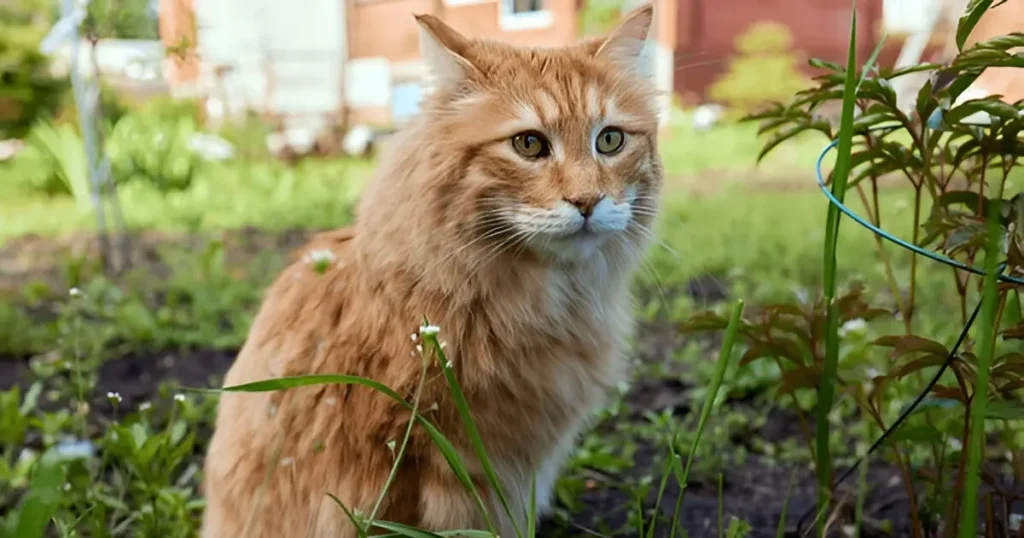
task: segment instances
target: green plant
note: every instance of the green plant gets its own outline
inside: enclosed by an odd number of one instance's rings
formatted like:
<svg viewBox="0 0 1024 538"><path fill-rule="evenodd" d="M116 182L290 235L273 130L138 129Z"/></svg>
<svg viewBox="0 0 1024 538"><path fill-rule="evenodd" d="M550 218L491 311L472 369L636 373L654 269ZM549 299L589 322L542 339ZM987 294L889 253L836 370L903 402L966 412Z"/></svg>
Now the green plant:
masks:
<svg viewBox="0 0 1024 538"><path fill-rule="evenodd" d="M38 48L54 17L53 9L44 2L33 0L13 0L0 5L0 139L24 136L38 120L50 118L56 114L69 87L67 81L58 79L50 75L50 61Z"/></svg>
<svg viewBox="0 0 1024 538"><path fill-rule="evenodd" d="M808 86L810 82L798 71L796 55L792 51L792 34L784 24L768 21L762 21L753 24L734 41L738 55L730 58L727 72L713 83L707 92L711 99L724 105L734 114L752 113L767 104L785 99Z"/></svg>
<svg viewBox="0 0 1024 538"><path fill-rule="evenodd" d="M190 148L190 139L197 131L194 119L179 115L172 116L159 109L128 114L115 124L107 142L107 149L114 175L119 183L143 182L163 192L187 189L191 185L202 160Z"/></svg>
<svg viewBox="0 0 1024 538"><path fill-rule="evenodd" d="M1022 32L998 37L963 49L964 40L991 1L974 1L956 30L960 52L948 66L923 65L897 70L872 68L873 59L857 74L852 37L847 67L817 60L810 63L828 72L815 78L819 86L799 92L793 100L749 117L772 135L762 150L762 156L803 131L821 131L839 148L836 167L827 179L835 202L830 206L826 228L823 298L810 313L790 305L771 306L762 320L747 323L748 360L774 359L783 370L780 392L818 387L815 454L822 495L816 520L822 534L836 484L831 416L835 391L845 392L883 433L884 446L903 475L915 537L938 529L945 536L976 536L981 463L1003 463L984 471L990 481L1024 478L1019 471L1024 453L1009 421L1023 418L1018 390L1024 387L1024 358L1011 340L1020 337L1019 280L1005 280L997 286L997 265L1001 263L1011 278L1024 272L1020 226L1024 196L1003 197L1023 149L1024 102L1006 103L997 96L963 101L958 97L988 67L1024 67L1024 60L1008 51L1024 45ZM951 294L958 299L960 324L971 325L967 306L981 280L984 284L979 307L983 318L962 349L926 337L919 320L919 254L913 255L902 283L881 237L876 239L876 250L890 293L886 310L897 310L903 333L880 337L849 372L839 368L845 338L840 330L844 322L888 317L884 311L836 295L841 254L838 247L839 207L846 193L856 193L873 228L881 227L880 183L894 174L906 180L914 196L910 218L912 239L902 244L913 248L932 247L943 251L948 258L925 254L953 266ZM922 70L932 74L909 111L899 107L890 80ZM897 395L906 393L900 382L910 378L928 393L918 410L904 408ZM824 104L841 101L844 106L839 128L816 112ZM1009 514L986 510L986 528L1010 529ZM999 433L1007 461L992 461L986 436ZM929 484L923 497L909 459L926 464ZM692 319L691 327L720 327L723 320L703 315ZM1004 493L997 490L983 493L989 506L1002 502ZM985 253L985 268L966 269ZM876 363L887 360L884 371L875 371ZM954 438L965 450L948 446ZM984 112L984 122L970 118ZM935 372L926 383L927 370Z"/></svg>
<svg viewBox="0 0 1024 538"><path fill-rule="evenodd" d="M88 166L81 136L72 124L58 124L44 119L33 127L26 140L26 148L14 159L12 175L29 188L50 195L72 195L78 210L88 210L91 206Z"/></svg>

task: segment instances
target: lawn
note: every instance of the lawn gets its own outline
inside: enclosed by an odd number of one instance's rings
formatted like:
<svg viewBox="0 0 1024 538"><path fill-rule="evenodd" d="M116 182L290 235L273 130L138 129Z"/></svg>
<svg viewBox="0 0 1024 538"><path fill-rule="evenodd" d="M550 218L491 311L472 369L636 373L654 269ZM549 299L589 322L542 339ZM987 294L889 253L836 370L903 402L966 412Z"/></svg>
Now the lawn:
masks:
<svg viewBox="0 0 1024 538"><path fill-rule="evenodd" d="M44 196L6 182L0 217L0 496L0 514L47 504L32 496L54 479L64 485L54 507L53 536L194 536L202 514L201 461L210 432L217 394L190 390L216 386L242 342L265 287L292 250L314 231L344 225L373 165L371 161L313 159L291 166L259 157L204 166L187 189L165 194L141 184L127 184L120 198L131 236L132 268L115 278L104 277L96 263L93 219L67 196ZM698 133L678 114L662 150L669 176L657 240L636 280L635 378L585 438L557 484L558 511L541 523L541 536L637 536L649 521L659 521L655 536L668 536L674 514L690 537L790 535L815 502L815 484L807 441L814 391L783 392L781 365L764 361L739 362L750 346L737 345L699 443L695 437L698 414L716 370L720 331L685 332L683 324L700 310L726 312L738 297L745 300L749 320L781 300L811 307L819 295L827 202L815 185L811 167L826 140L813 134L792 140L755 169L759 145L753 125L724 125ZM840 371L853 384L894 368L887 353L868 344L877 337L902 331L873 235L848 224L841 231L839 258L841 291L863 286L865 300L891 313L874 322L845 328ZM845 485L837 525L860 529L860 536L909 536L909 501L891 452L872 459L861 476ZM918 271L916 322L917 331L949 346L962 325L950 270L924 263ZM833 415L832 447L838 468L846 467L881 433L850 398L841 397ZM883 219L893 233L910 238L913 191L895 185L881 189ZM908 377L889 388L880 419L889 423L924 384L922 377ZM660 481L677 457L685 459L695 455L684 498L674 479L659 496ZM68 462L56 475L29 471L44 453ZM931 456L923 444L895 455L918 467ZM910 266L910 256L886 247L897 273ZM942 505L920 507L930 518ZM938 503L924 485L921 499Z"/></svg>

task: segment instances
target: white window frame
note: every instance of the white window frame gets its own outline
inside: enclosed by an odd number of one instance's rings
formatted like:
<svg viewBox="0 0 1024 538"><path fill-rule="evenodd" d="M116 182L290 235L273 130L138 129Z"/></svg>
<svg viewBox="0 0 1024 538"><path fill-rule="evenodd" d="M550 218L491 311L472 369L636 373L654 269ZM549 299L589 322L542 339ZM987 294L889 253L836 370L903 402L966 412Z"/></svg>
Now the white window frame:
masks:
<svg viewBox="0 0 1024 538"><path fill-rule="evenodd" d="M527 30L547 28L553 26L554 18L552 12L546 8L545 4L547 0L541 0L543 6L541 10L518 13L513 12L513 4L514 0L500 0L499 26L502 30L511 31Z"/></svg>

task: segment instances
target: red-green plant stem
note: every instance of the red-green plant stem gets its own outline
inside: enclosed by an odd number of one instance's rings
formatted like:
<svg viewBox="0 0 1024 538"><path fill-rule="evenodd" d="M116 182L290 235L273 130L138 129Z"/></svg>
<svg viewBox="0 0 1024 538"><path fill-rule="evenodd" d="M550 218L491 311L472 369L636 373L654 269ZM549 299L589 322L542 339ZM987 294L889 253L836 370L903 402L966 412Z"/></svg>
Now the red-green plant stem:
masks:
<svg viewBox="0 0 1024 538"><path fill-rule="evenodd" d="M904 315L904 322L907 335L912 334L912 318L915 310L916 298L917 262L918 258L917 254L912 252L911 257L910 274L908 296L908 310ZM921 186L915 188L912 242L915 246L919 243L920 227L920 218L922 197Z"/></svg>
<svg viewBox="0 0 1024 538"><path fill-rule="evenodd" d="M985 274L983 283L982 302L978 332L978 357L974 391L970 404L969 415L971 422L970 434L966 444L967 460L959 529L959 538L971 538L975 536L977 525L978 491L980 484L980 467L984 453L985 416L987 405L989 379L997 326L998 293L997 266L1001 253L1000 242L1000 230L997 224L1002 193L998 191L989 205L987 224L988 235L984 266Z"/></svg>
<svg viewBox="0 0 1024 538"><path fill-rule="evenodd" d="M884 247L884 243L881 237L877 234L873 234L878 254L883 263L887 282L889 286L897 307L906 320L908 311L903 301L893 269L890 257ZM875 201L874 212L862 187L859 183L856 188L863 204L868 214L868 217L876 226L881 227L880 220L880 209L877 204L877 191L874 201ZM873 186L875 178L872 178Z"/></svg>

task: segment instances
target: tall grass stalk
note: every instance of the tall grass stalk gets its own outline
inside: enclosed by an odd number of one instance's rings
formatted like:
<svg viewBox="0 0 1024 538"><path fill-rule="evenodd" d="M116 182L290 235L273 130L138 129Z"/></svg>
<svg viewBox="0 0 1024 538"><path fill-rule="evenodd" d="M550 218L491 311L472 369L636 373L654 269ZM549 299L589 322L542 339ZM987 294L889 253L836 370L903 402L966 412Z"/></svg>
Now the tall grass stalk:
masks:
<svg viewBox="0 0 1024 538"><path fill-rule="evenodd" d="M838 332L840 315L836 301L837 246L839 225L841 214L838 207L830 205L828 210L824 251L824 296L828 304L825 341L825 356L818 392L815 453L816 457L816 470L819 488L818 505L820 513L829 504L832 474L829 442L830 436L829 416L834 402L838 364L839 338ZM832 180L832 193L839 201L843 201L851 166L854 111L857 83L856 37L857 33L856 0L852 4L849 46L843 93L843 102L836 162ZM817 518L818 536L824 536L826 522L821 518Z"/></svg>
<svg viewBox="0 0 1024 538"><path fill-rule="evenodd" d="M991 362L993 355L997 325L998 289L998 260L1001 255L1001 232L998 221L1002 196L1002 182L997 181L989 207L987 223L987 245L984 265L986 274L983 282L982 303L978 331L978 358L974 392L970 400L969 421L970 431L966 445L967 455L959 531L959 538L970 538L977 535L978 492L980 484L980 466L984 455L985 437L985 422Z"/></svg>
<svg viewBox="0 0 1024 538"><path fill-rule="evenodd" d="M738 300L733 307L715 368L698 422L697 430L687 460L686 466L680 471L676 465L677 479L680 490L673 513L671 533L672 538L676 537L679 516L690 471L706 424L712 410L726 372L741 321L744 305L743 300Z"/></svg>

